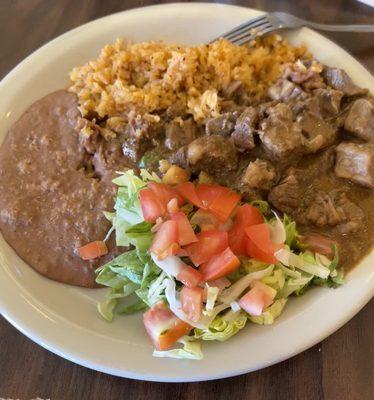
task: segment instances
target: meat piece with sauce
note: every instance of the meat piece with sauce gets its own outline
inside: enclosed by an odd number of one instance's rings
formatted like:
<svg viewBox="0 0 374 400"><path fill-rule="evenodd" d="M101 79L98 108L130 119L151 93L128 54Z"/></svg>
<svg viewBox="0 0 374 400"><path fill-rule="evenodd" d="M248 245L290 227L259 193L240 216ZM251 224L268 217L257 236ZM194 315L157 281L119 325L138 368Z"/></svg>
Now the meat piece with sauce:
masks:
<svg viewBox="0 0 374 400"><path fill-rule="evenodd" d="M348 179L358 184L374 189L374 144L360 144L343 142L336 147L336 155L335 174L339 177Z"/></svg>
<svg viewBox="0 0 374 400"><path fill-rule="evenodd" d="M165 124L165 147L170 150L174 151L188 144L196 138L198 129L195 123L191 117L190 119L177 121L175 120Z"/></svg>
<svg viewBox="0 0 374 400"><path fill-rule="evenodd" d="M334 89L341 91L347 96L355 96L364 95L368 93L367 89L363 89L354 84L352 80L346 72L342 69L336 68L325 67L323 71L323 76L326 81L326 83Z"/></svg>
<svg viewBox="0 0 374 400"><path fill-rule="evenodd" d="M368 141L374 141L374 109L373 102L368 99L363 98L361 99L357 99L352 105L346 118L344 125L345 129L359 138Z"/></svg>
<svg viewBox="0 0 374 400"><path fill-rule="evenodd" d="M269 161L257 159L249 163L241 178L241 190L245 192L248 188L251 192L254 189L265 191L269 191L273 184L276 177L276 173L275 169Z"/></svg>
<svg viewBox="0 0 374 400"><path fill-rule="evenodd" d="M243 150L247 150L251 149L255 147L254 136L255 131L255 127L259 117L259 114L257 109L253 107L248 107L243 111L239 117L236 122L235 129L231 136L234 142L238 149Z"/></svg>
<svg viewBox="0 0 374 400"><path fill-rule="evenodd" d="M217 174L235 170L237 166L237 155L235 147L231 140L230 140L218 135L207 136L201 137L190 143L187 150L187 157L189 165L194 172L204 171L213 174Z"/></svg>
<svg viewBox="0 0 374 400"><path fill-rule="evenodd" d="M214 135L229 136L233 132L237 118L237 112L227 112L214 118L209 119L206 123L205 130L207 135Z"/></svg>
<svg viewBox="0 0 374 400"><path fill-rule="evenodd" d="M275 106L268 109L269 116L261 124L261 128L259 131L260 138L265 150L273 160L279 160L287 158L292 155L296 155L302 151L303 142L302 131L300 125L293 121L293 115L289 106L282 103L280 103Z"/></svg>

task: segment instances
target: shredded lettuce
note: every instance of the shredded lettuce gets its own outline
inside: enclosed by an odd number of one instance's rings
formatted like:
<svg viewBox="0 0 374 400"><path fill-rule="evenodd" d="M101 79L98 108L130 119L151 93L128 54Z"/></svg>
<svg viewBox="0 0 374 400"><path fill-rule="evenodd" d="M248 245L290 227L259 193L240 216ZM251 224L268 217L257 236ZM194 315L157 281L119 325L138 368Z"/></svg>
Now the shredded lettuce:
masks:
<svg viewBox="0 0 374 400"><path fill-rule="evenodd" d="M203 314L209 317L212 316L216 300L219 293L219 288L214 286L209 286L208 282L205 284L206 292L206 303L205 310L203 310Z"/></svg>
<svg viewBox="0 0 374 400"><path fill-rule="evenodd" d="M250 316L248 317L251 322L262 325L266 325L273 324L275 320L281 313L287 301L288 300L284 298L276 300L271 306L270 306L259 316Z"/></svg>
<svg viewBox="0 0 374 400"><path fill-rule="evenodd" d="M271 213L271 208L268 202L263 200L255 200L249 203L259 209L261 213L265 216L269 216Z"/></svg>
<svg viewBox="0 0 374 400"><path fill-rule="evenodd" d="M153 356L158 357L166 357L170 358L183 359L200 360L203 358L203 354L201 350L201 342L197 341L192 341L189 336L185 336L180 339L176 342L183 344L183 348L174 349L170 350L162 351L154 350Z"/></svg>
<svg viewBox="0 0 374 400"><path fill-rule="evenodd" d="M135 225L130 226L125 232L128 239L131 244L135 246L137 250L142 251L148 250L152 242L153 234L151 230L152 226L151 224L145 221L143 221Z"/></svg>
<svg viewBox="0 0 374 400"><path fill-rule="evenodd" d="M211 323L208 328L204 329L194 329L194 336L196 339L209 340L225 341L243 329L247 321L247 317L245 313L240 311L235 313L229 311L229 312L222 316L217 316ZM231 318L224 318L228 314Z"/></svg>

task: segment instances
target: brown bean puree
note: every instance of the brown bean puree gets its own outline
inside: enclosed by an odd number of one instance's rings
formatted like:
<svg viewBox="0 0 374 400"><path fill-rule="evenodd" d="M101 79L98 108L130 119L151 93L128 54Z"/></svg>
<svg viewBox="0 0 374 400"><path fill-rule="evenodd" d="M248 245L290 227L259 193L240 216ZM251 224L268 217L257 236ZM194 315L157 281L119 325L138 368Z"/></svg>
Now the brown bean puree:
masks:
<svg viewBox="0 0 374 400"><path fill-rule="evenodd" d="M95 287L95 269L106 259L82 261L77 252L79 247L91 241L104 238L111 224L103 217L103 211L112 209L115 186L111 183L112 171L96 157L95 163L100 165L101 177L95 176L91 163L93 158L79 141L79 135L75 129L79 116L77 100L75 95L61 90L48 95L32 105L11 128L0 150L0 227L5 239L15 250L22 259L43 275L54 280L74 285L89 287ZM109 253L105 259L114 257L114 245L109 243Z"/></svg>

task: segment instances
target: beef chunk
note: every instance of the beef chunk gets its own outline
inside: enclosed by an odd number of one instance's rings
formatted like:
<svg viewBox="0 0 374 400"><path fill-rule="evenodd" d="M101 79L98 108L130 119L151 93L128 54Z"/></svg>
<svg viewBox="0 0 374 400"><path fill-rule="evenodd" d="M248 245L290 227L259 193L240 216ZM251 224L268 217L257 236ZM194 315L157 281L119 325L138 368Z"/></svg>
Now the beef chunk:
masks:
<svg viewBox="0 0 374 400"><path fill-rule="evenodd" d="M323 68L322 65L315 60L306 60L303 62L299 60L294 63L288 65L285 69L283 74L283 78L288 78L293 82L299 84L304 90L309 91L318 88L322 88L326 86L320 74Z"/></svg>
<svg viewBox="0 0 374 400"><path fill-rule="evenodd" d="M339 225L338 229L342 234L351 233L357 231L362 225L362 221L364 218L364 214L360 207L349 200L344 192L333 192L329 194L322 192L317 192L314 199L306 212L306 221L319 227L334 226Z"/></svg>
<svg viewBox="0 0 374 400"><path fill-rule="evenodd" d="M235 147L231 140L227 139L222 136L216 135L199 137L188 145L187 154L188 163L194 172L203 171L213 174L223 173L227 171L231 171L235 169L237 165L237 155Z"/></svg>
<svg viewBox="0 0 374 400"><path fill-rule="evenodd" d="M372 141L374 140L374 108L373 104L370 100L362 98L355 101L351 107L347 117L345 121L344 128L348 131L354 134L363 140Z"/></svg>
<svg viewBox="0 0 374 400"><path fill-rule="evenodd" d="M175 152L168 157L168 161L172 164L178 165L179 166L185 169L188 168L187 150L187 146L183 146Z"/></svg>
<svg viewBox="0 0 374 400"><path fill-rule="evenodd" d="M279 210L292 216L300 204L300 200L302 197L302 188L298 179L296 175L291 172L281 180L281 181L278 185L273 187L269 193L268 200L272 204Z"/></svg>
<svg viewBox="0 0 374 400"><path fill-rule="evenodd" d="M255 126L258 120L258 112L256 108L252 107L247 107L244 111L238 118L236 123L234 132L232 134L232 138L236 146L240 149L244 150L251 149L255 147L254 138L254 134Z"/></svg>
<svg viewBox="0 0 374 400"><path fill-rule="evenodd" d="M273 100L282 101L288 102L289 100L297 98L303 91L299 86L292 82L286 79L280 79L268 89L268 93L269 97Z"/></svg>
<svg viewBox="0 0 374 400"><path fill-rule="evenodd" d="M241 187L244 192L246 188L247 189L257 189L266 191L270 190L273 184L276 177L276 172L273 166L269 162L264 160L257 159L254 161L249 163L241 178Z"/></svg>
<svg viewBox="0 0 374 400"><path fill-rule="evenodd" d="M174 151L183 146L186 145L195 139L197 135L197 127L195 123L191 117L190 119L186 120L182 120L178 121L174 120L169 123L165 124L165 147L170 150Z"/></svg>
<svg viewBox="0 0 374 400"><path fill-rule="evenodd" d="M277 160L283 159L288 157L292 154L295 154L301 150L303 138L302 137L300 124L294 122L292 112L289 106L280 102L278 105L268 109L269 116L261 124L261 130L259 131L259 135L266 152L267 152L272 159Z"/></svg>
<svg viewBox="0 0 374 400"><path fill-rule="evenodd" d="M337 115L340 111L341 101L343 96L343 92L339 90L329 89L317 89L313 91L313 94L317 96L319 103L320 108L322 112L326 117L333 116Z"/></svg>
<svg viewBox="0 0 374 400"><path fill-rule="evenodd" d="M207 135L216 135L229 136L233 132L238 114L235 112L227 112L215 118L209 119L206 123L205 129Z"/></svg>
<svg viewBox="0 0 374 400"><path fill-rule="evenodd" d="M350 179L352 181L358 184L374 189L374 144L360 144L343 142L336 147L336 155L337 153L335 168L335 173L338 177Z"/></svg>
<svg viewBox="0 0 374 400"><path fill-rule="evenodd" d="M304 143L306 147L309 152L313 153L333 143L336 138L337 132L337 128L324 121L313 113L307 112L301 115L298 119L305 139Z"/></svg>
<svg viewBox="0 0 374 400"><path fill-rule="evenodd" d="M363 89L354 84L352 80L344 70L336 68L325 67L323 71L323 75L328 85L334 89L342 91L344 95L351 96L365 95L367 93L367 89Z"/></svg>

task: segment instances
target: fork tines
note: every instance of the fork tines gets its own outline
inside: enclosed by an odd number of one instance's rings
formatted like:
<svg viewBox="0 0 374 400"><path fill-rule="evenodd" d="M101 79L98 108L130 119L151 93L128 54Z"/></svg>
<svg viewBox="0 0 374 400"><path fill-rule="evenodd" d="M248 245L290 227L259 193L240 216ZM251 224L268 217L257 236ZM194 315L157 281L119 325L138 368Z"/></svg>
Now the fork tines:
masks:
<svg viewBox="0 0 374 400"><path fill-rule="evenodd" d="M273 26L268 17L268 14L264 14L249 21L241 25L226 33L220 37L228 40L238 45L243 44L255 38L256 37L274 30Z"/></svg>

